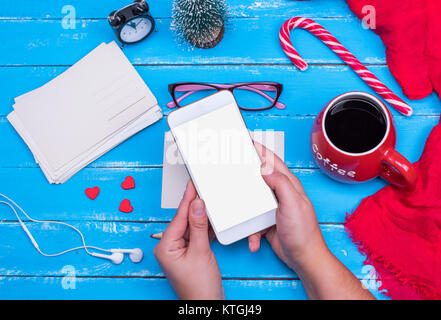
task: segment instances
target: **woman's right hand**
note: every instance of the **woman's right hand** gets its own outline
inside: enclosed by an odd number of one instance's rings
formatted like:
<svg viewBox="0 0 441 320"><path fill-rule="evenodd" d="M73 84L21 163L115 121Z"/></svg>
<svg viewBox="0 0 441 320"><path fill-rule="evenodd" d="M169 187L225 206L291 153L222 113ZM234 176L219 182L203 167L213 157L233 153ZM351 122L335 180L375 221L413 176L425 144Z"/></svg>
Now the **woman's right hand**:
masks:
<svg viewBox="0 0 441 320"><path fill-rule="evenodd" d="M290 267L294 269L305 261L311 261L313 258L329 252L320 230L312 203L307 196L299 180L289 169L280 158L279 158L272 152L261 145L256 143L256 148L262 160L262 166L261 170L263 178L268 185L274 192L279 204L276 215L276 225L267 230L264 234L271 245L274 251L279 257L283 261ZM260 242L260 234L254 234L250 240L250 247Z"/></svg>
<svg viewBox="0 0 441 320"><path fill-rule="evenodd" d="M276 225L266 231L266 237L276 254L290 267L295 271L300 278L310 299L373 299L371 293L363 287L361 283L328 249L320 230L314 209L299 180L278 157L261 145L256 144L256 148L262 160L262 177L274 192L279 204L276 214ZM261 234L255 234L249 237L250 248L253 252L259 246Z"/></svg>

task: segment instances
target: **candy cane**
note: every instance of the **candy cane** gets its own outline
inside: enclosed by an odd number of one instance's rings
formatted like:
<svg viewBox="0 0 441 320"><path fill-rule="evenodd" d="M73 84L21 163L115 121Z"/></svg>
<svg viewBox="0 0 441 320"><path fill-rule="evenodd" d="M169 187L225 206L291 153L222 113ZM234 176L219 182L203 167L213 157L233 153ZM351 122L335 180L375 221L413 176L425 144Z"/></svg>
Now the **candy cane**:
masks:
<svg viewBox="0 0 441 320"><path fill-rule="evenodd" d="M390 90L373 74L350 52L330 33L320 25L313 20L301 17L295 17L286 21L281 28L279 36L281 45L286 54L296 66L296 67L302 71L306 70L308 65L301 57L294 48L290 40L289 34L292 29L299 27L307 30L313 34L321 40L357 73L373 90L387 101L391 105L404 115L409 116L412 114L412 108Z"/></svg>

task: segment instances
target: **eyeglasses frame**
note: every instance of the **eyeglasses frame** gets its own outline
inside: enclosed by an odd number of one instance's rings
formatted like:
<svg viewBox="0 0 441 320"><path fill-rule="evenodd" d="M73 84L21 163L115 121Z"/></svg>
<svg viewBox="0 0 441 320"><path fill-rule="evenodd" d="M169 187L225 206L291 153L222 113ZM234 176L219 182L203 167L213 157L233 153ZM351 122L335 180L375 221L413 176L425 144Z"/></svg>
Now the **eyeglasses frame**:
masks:
<svg viewBox="0 0 441 320"><path fill-rule="evenodd" d="M225 90L229 90L234 96L234 90L240 88L247 90L253 91L263 96L269 100L273 100L271 105L267 107L261 108L246 108L239 106L240 110L251 111L262 111L270 109L274 107L279 103L279 109L285 108L286 106L278 101L283 89L283 85L276 82L272 82L261 81L257 82L248 82L240 83L220 84L211 83L195 82L179 82L168 85L168 89L171 96L176 107L184 107L178 102L178 98L176 98L175 91L176 87L184 85L200 85L213 88L218 91ZM270 97L263 92L269 90L263 90L254 88L251 86L261 86L264 85L274 87L276 91L276 97L274 98ZM202 90L188 90L187 96L198 91L203 91Z"/></svg>

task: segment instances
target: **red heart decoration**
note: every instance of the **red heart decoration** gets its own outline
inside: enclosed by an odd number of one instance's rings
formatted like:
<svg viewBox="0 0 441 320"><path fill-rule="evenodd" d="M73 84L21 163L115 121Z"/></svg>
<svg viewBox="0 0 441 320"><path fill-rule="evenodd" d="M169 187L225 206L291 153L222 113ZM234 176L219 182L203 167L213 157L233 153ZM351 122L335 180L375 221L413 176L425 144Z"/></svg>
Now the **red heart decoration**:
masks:
<svg viewBox="0 0 441 320"><path fill-rule="evenodd" d="M119 209L120 211L125 213L129 213L133 211L133 207L131 205L130 201L128 199L124 199L121 203Z"/></svg>
<svg viewBox="0 0 441 320"><path fill-rule="evenodd" d="M94 200L98 195L100 191L99 187L95 187L91 188L86 188L85 192L87 196L88 197L92 200Z"/></svg>
<svg viewBox="0 0 441 320"><path fill-rule="evenodd" d="M132 189L135 188L135 182L132 176L127 176L124 182L122 182L121 187L126 190Z"/></svg>

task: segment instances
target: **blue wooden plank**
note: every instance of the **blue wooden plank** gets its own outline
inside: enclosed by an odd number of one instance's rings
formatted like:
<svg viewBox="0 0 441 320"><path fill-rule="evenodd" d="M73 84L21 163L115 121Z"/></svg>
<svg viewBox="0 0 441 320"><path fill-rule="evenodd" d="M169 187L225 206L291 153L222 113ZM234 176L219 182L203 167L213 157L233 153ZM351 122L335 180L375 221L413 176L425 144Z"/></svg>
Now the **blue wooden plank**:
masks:
<svg viewBox="0 0 441 320"><path fill-rule="evenodd" d="M231 19L223 40L217 47L209 50L199 49L189 50L187 46L180 46L176 41L174 33L170 30L170 19L157 19L157 32L141 43L125 47L124 52L133 64L238 64L261 63L273 64L290 62L281 49L278 38L279 30L286 17L268 17ZM0 29L4 35L14 34L3 45L0 65L71 65L77 61L102 42L114 41L115 35L105 20L85 20L75 29L64 29L60 20L0 20ZM318 18L317 21L330 31L362 61L368 63L385 63L384 48L380 38L371 31L363 29L359 20L355 18ZM340 59L320 41L306 31L297 30L292 36L294 45L309 63L341 63ZM37 37L34 30L38 30Z"/></svg>
<svg viewBox="0 0 441 320"><path fill-rule="evenodd" d="M70 253L57 257L44 257L37 252L28 239L17 222L4 222L0 224L0 229L3 239L0 245L0 275L17 276L35 275L62 276L66 265L74 266L77 276L93 277L152 277L165 276L153 255L153 249L159 240L149 238L150 234L160 232L166 228L167 224L162 223L92 222L71 222L82 231L88 244L106 249L113 248L141 248L145 254L141 263L135 264L131 263L128 258L120 265L114 265L107 260L90 257L82 250ZM222 276L232 278L298 278L295 273L279 260L265 240L262 241L262 248L256 253L249 252L247 241L243 240L228 246L223 246L214 241L212 247L220 267ZM363 268L364 258L358 251L347 235L342 224L324 224L320 226L326 242L331 251L360 279L366 278L368 274ZM58 252L80 245L81 240L75 232L67 227L54 224L44 224L26 223L29 229L39 244L41 250L49 255Z"/></svg>
<svg viewBox="0 0 441 320"><path fill-rule="evenodd" d="M349 67L338 65L313 65L305 72L301 72L289 65L239 65L191 66L137 66L136 69L155 95L165 115L171 111L165 106L171 99L167 87L170 83L183 81L216 82L224 83L233 82L260 81L277 81L285 85L280 100L288 106L283 110L276 109L260 112L244 112L250 115L284 115L316 115L323 106L330 100L343 92L352 91L363 91L375 94ZM8 114L12 110L13 98L39 87L65 71L68 67L2 67L0 71L0 78L9 80L4 82L0 91L0 116ZM405 99L414 109L414 115L438 114L441 109L441 101L435 93L425 99L413 101ZM368 67L396 93L402 97L401 90L385 65L377 65ZM315 94L310 94L313 89ZM395 112L398 117L403 117Z"/></svg>
<svg viewBox="0 0 441 320"><path fill-rule="evenodd" d="M77 278L75 282L75 289L63 289L63 278L35 277L18 278L14 277L1 277L0 282L0 298L5 300L14 299L89 299L93 300L98 299L146 299L151 300L176 299L176 295L166 279L154 279L132 278L126 279L114 278ZM299 300L308 299L300 280L245 280L223 280L226 299L253 300ZM386 298L376 290L370 290L378 300Z"/></svg>
<svg viewBox="0 0 441 320"><path fill-rule="evenodd" d="M63 185L49 185L39 168L28 169L4 168L0 171L0 179L2 183L0 191L16 200L32 216L39 219L81 220L128 221L170 221L175 214L175 210L160 209L162 178L162 168L92 168L84 169ZM379 178L363 184L351 185L340 183L328 178L318 169L294 169L293 172L298 176L315 207L319 222L328 223L340 223L344 221L346 213L352 212L363 198L379 190L385 183ZM131 199L134 210L131 214L122 213L118 210L120 201L125 198ZM125 191L121 189L120 185L127 175L133 176L137 186L134 190ZM84 193L86 187L100 186L101 194L93 201L89 200ZM12 219L13 215L0 206L0 219Z"/></svg>
<svg viewBox="0 0 441 320"><path fill-rule="evenodd" d="M76 30L62 29L62 3L55 0L39 1L23 0L20 6L11 1L1 1L0 6L0 33L9 39L4 45L0 59L0 77L7 80L0 90L0 135L4 146L0 158L2 191L14 196L35 218L56 218L75 221L93 244L116 247L142 246L147 256L139 266L126 262L119 266L87 257L84 252L73 253L64 257L49 259L38 256L16 222L0 222L2 241L0 248L0 298L61 298L102 299L107 298L140 299L176 298L159 267L151 254L155 241L147 235L164 229L167 224L124 222L119 221L169 221L175 210L160 210L160 198L163 133L167 128L164 120L139 134L95 162L63 186L50 186L36 166L30 153L3 117L10 109L12 97L41 85L64 70L101 42L114 40L114 36L105 19L109 10L127 4L126 0L93 1L79 0L69 1L77 10ZM356 89L371 92L347 67L334 64L341 61L315 38L303 31L293 32L294 45L309 62L319 64L302 74L293 67L280 49L277 38L278 30L285 19L295 15L311 16L327 28L362 61L376 65L368 67L399 94L399 88L385 66L384 47L372 31L364 31L343 0L300 1L264 0L249 3L239 0L229 0L231 18L225 38L217 48L209 50L191 50L177 45L173 33L169 30L171 1L151 0L152 12L158 18L158 31L149 40L124 50L163 105L168 101L166 83L187 80L217 82L276 79L287 85L283 98L288 105L287 110L244 114L249 128L286 130L286 159L304 185L316 208L320 222L342 222L346 211L351 211L361 199L385 184L379 179L362 185L350 186L337 183L327 178L317 170L309 152L308 139L311 124L320 107L338 93ZM306 295L300 282L292 272L276 259L267 244L256 254L248 253L246 240L229 247L213 244L224 277L242 278L238 280L224 280L227 298L305 299ZM429 115L405 119L397 116L398 150L413 161L418 158L430 129L437 123L440 103L436 95L412 103L418 115ZM363 259L345 233L341 224L321 224L324 236L332 251L360 278L366 277L361 268ZM31 229L46 248L53 250L71 245L75 235L54 227L32 225ZM72 264L84 278L78 278L77 290L62 290L63 266ZM102 194L93 202L84 197L84 187L97 184L102 188ZM123 195L131 199L136 209L131 215L116 210ZM137 189L123 192L118 185L127 174L133 175L137 182ZM0 206L0 219L14 220L12 215ZM272 280L272 278L294 278L294 280Z"/></svg>
<svg viewBox="0 0 441 320"><path fill-rule="evenodd" d="M264 116L244 115L247 126L251 130L268 130L285 131L285 160L288 166L298 168L316 168L310 150L309 142L311 129L314 117L310 116L299 117L285 116ZM147 128L94 162L93 166L97 167L146 166L161 166L163 162L163 150L164 132L168 130L166 119L162 120ZM418 116L407 118L398 115L395 120L398 129L397 136L397 150L412 161L416 161L421 153L426 139L434 125L438 123L439 115L426 117ZM32 155L28 148L5 118L0 118L0 134L3 144L2 154L8 155L0 158L0 167L35 167L36 165Z"/></svg>
<svg viewBox="0 0 441 320"><path fill-rule="evenodd" d="M120 8L131 2L127 0L108 0L104 2L97 1L77 0L72 0L67 3L64 3L57 0L49 0L36 2L32 0L22 0L18 7L15 2L7 1L0 2L0 19L14 18L27 19L59 19L64 17L67 13L63 13L63 7L67 5L74 7L77 19L88 18L105 18L112 10ZM249 17L271 15L298 15L318 17L334 17L350 16L351 12L344 0L323 0L316 2L304 1L268 0L252 1L230 0L228 2L229 9L228 14L235 17ZM160 0L149 0L151 11L155 17L171 17L172 0L168 1Z"/></svg>
<svg viewBox="0 0 441 320"><path fill-rule="evenodd" d="M75 284L75 289L67 290L63 288L63 278L50 278L32 277L30 278L0 278L0 298L5 299L121 299L150 299L154 300L165 299L176 299L176 296L171 287L166 279L146 279L132 278L128 279L88 278L77 278ZM226 295L229 299L306 299L306 295L300 281L267 281L245 280L231 280L223 282Z"/></svg>

